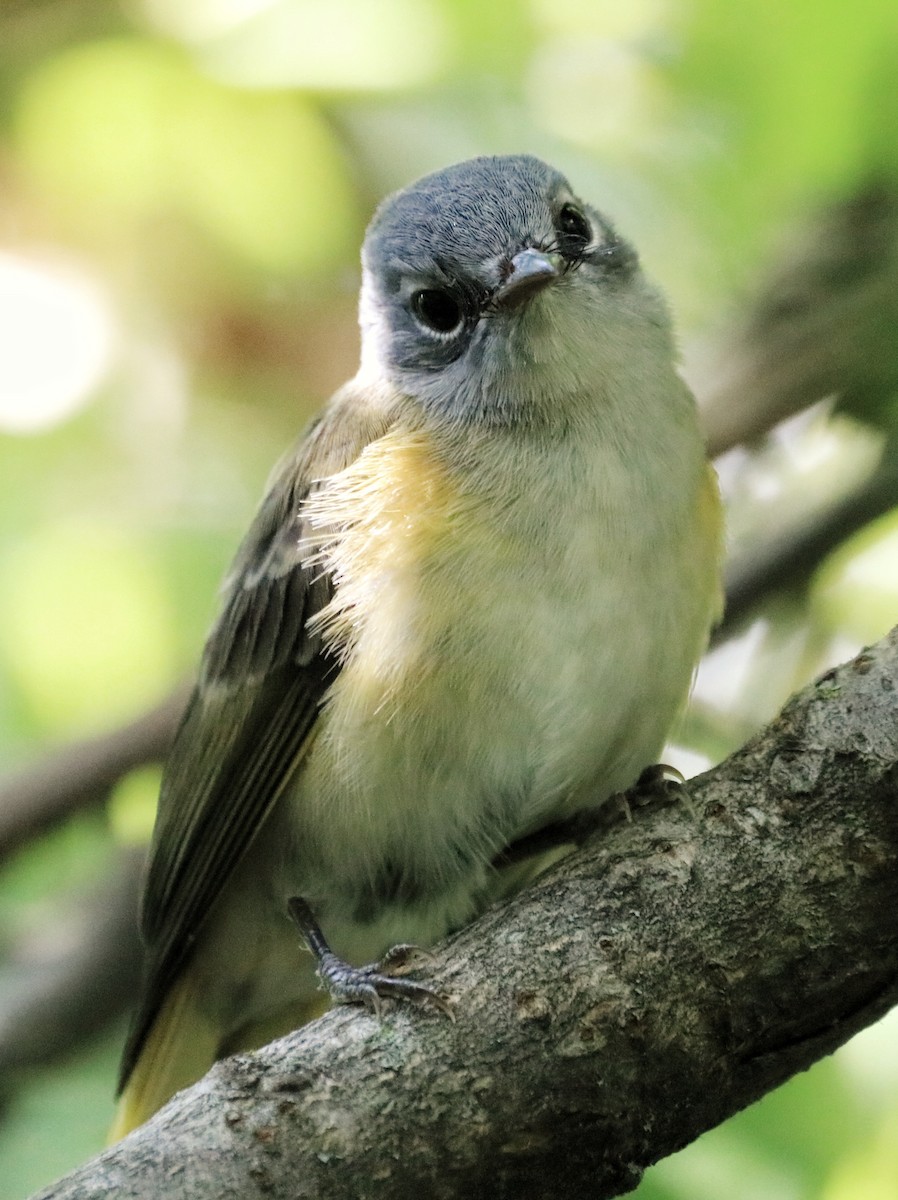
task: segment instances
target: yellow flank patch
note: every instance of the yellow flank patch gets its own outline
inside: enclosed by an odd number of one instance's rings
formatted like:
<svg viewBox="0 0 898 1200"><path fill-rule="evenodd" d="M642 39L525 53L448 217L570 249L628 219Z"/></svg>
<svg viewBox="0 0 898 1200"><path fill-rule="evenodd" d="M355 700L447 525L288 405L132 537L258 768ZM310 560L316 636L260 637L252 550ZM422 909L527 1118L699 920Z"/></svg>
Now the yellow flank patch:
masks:
<svg viewBox="0 0 898 1200"><path fill-rule="evenodd" d="M421 565L437 550L459 508L460 496L424 434L395 431L371 444L348 468L327 480L306 502L308 521L322 547L317 558L332 573L338 588L332 601L316 618L327 639L340 646L344 656L356 645L363 626L371 634L371 623L387 617L392 629L413 627Z"/></svg>

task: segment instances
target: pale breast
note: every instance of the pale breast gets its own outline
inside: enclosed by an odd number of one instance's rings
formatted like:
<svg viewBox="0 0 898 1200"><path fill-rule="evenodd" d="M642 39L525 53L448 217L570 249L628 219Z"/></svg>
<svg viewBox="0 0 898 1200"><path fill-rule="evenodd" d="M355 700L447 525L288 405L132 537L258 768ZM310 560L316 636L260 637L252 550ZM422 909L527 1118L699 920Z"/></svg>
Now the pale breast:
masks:
<svg viewBox="0 0 898 1200"><path fill-rule="evenodd" d="M324 559L338 581L337 596L320 620L327 636L343 647L344 666L329 697L293 801L297 840L310 871L357 893L361 863L370 885L424 890L444 887L530 828L627 786L658 753L671 722L684 701L715 603L718 534L704 514L711 503L700 455L684 456L653 490L609 453L540 447L530 458L516 446L514 485L500 501L493 489L460 486L423 434L396 433L380 440L318 494L311 520L331 535Z"/></svg>

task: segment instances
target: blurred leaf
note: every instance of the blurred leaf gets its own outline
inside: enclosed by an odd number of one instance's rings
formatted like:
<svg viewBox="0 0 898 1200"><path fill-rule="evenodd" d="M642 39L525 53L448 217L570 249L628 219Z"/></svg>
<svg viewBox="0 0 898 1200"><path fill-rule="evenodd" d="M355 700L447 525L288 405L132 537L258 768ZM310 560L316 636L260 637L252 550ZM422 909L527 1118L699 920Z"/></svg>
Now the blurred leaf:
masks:
<svg viewBox="0 0 898 1200"><path fill-rule="evenodd" d="M2 568L6 582L0 601L0 645L15 679L45 729L68 734L114 722L155 699L172 678L174 658L170 611L155 568L138 546L113 527L63 524L43 530L8 553Z"/></svg>
<svg viewBox="0 0 898 1200"><path fill-rule="evenodd" d="M112 1086L123 1034L117 1032L97 1047L88 1048L67 1065L64 1071L41 1071L17 1097L0 1130L0 1162L2 1166L2 1200L23 1200L33 1192L77 1165L89 1148L95 1153L101 1149L114 1112Z"/></svg>
<svg viewBox="0 0 898 1200"><path fill-rule="evenodd" d="M106 821L101 813L89 812L80 815L46 835L40 842L23 849L0 869L0 921L8 925L17 925L16 918L30 906L53 907L52 897L63 892L94 884L97 878L108 870L112 846Z"/></svg>
<svg viewBox="0 0 898 1200"><path fill-rule="evenodd" d="M179 200L224 243L256 266L272 271L317 271L350 254L357 229L355 208L346 170L327 127L316 111L296 97L283 94L246 95L198 82L189 92L176 129Z"/></svg>
<svg viewBox="0 0 898 1200"><path fill-rule="evenodd" d="M764 230L765 219L785 216L800 194L844 190L870 170L871 132L884 120L890 126L894 119L871 106L870 85L878 66L898 44L898 16L891 0L859 0L848 9L840 0L782 5L773 0L751 0L723 8L714 0L693 0L679 9L679 33L683 53L671 63L671 75L684 105L682 122L694 121L705 133L709 149L716 144L719 152L707 155L701 167L708 191L704 213L710 230L716 227L743 254ZM887 114L893 106L886 102L881 111Z"/></svg>
<svg viewBox="0 0 898 1200"><path fill-rule="evenodd" d="M869 1131L854 1151L845 1158L833 1172L821 1194L821 1200L893 1200L898 1193L898 1106L893 1105L871 1134Z"/></svg>
<svg viewBox="0 0 898 1200"><path fill-rule="evenodd" d="M840 630L864 645L884 636L898 620L898 511L894 511L874 522L841 545L816 574L811 595L814 615L830 632Z"/></svg>
<svg viewBox="0 0 898 1200"><path fill-rule="evenodd" d="M149 844L155 819L162 770L160 766L149 766L130 772L115 786L107 804L107 813L112 834L119 843L138 845Z"/></svg>
<svg viewBox="0 0 898 1200"><path fill-rule="evenodd" d="M835 1062L831 1058L815 1065L718 1128L703 1135L697 1142L651 1169L634 1195L639 1200L718 1200L725 1195L728 1200L801 1200L816 1196L831 1166L838 1161L841 1145L864 1130L867 1119L853 1099Z"/></svg>
<svg viewBox="0 0 898 1200"><path fill-rule="evenodd" d="M231 90L198 74L183 54L163 45L132 38L114 38L69 49L39 67L22 90L16 131L23 161L69 224L107 236L124 223L173 210L189 217L254 266L271 270L319 270L348 252L355 235L354 205L346 168L328 128L316 111L298 97L281 94L257 95Z"/></svg>
<svg viewBox="0 0 898 1200"><path fill-rule="evenodd" d="M325 8L315 0L270 0L245 11L241 19L224 28L221 17L226 5L207 2L191 9L173 0L147 0L147 9L167 27L175 29L197 46L203 63L213 74L231 83L251 87L297 87L319 90L338 89L344 91L399 88L421 84L441 73L452 53L449 28L438 0L331 0Z"/></svg>
<svg viewBox="0 0 898 1200"><path fill-rule="evenodd" d="M0 253L0 429L16 432L41 431L70 416L93 397L110 364L113 336L108 303L93 281L81 271ZM46 353L48 343L55 347L52 356Z"/></svg>
<svg viewBox="0 0 898 1200"><path fill-rule="evenodd" d="M111 215L143 209L166 198L174 183L174 165L169 152L170 126L177 118L188 68L181 56L153 43L131 38L113 38L71 47L41 64L22 87L15 126L22 160L45 191L73 220L107 221Z"/></svg>

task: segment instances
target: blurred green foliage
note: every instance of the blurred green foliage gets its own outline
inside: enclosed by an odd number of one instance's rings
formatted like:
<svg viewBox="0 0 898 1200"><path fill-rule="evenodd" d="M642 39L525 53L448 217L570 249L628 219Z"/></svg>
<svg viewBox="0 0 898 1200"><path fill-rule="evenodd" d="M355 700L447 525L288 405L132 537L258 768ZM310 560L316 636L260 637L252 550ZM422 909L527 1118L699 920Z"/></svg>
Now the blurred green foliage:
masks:
<svg viewBox="0 0 898 1200"><path fill-rule="evenodd" d="M191 670L214 607L215 588L273 463L321 402L356 366L356 254L366 221L380 196L427 170L475 153L529 150L555 161L635 239L678 310L684 341L722 326L771 260L787 228L821 201L898 172L898 13L892 1L748 0L728 7L711 0L269 0L72 0L63 6L16 0L0 7L0 737L5 771L40 754L42 748L134 716ZM898 1045L892 1020L650 1173L638 1194L645 1200L880 1200L898 1195ZM886 630L898 614L897 515L889 515L845 545L822 566L808 598L781 600L738 663L733 651L704 688L685 737L713 757L732 747L817 668ZM15 1200L97 1150L110 1110L118 1036L21 1084L0 1127L0 1197ZM146 836L158 774L150 770L123 781L107 807L30 848L0 874L0 948L41 939L67 903L111 864L116 845ZM733 528L741 533L762 500L767 523L809 487L823 489L867 450L869 436L819 414L796 442L735 475ZM895 404L876 409L887 434Z"/></svg>

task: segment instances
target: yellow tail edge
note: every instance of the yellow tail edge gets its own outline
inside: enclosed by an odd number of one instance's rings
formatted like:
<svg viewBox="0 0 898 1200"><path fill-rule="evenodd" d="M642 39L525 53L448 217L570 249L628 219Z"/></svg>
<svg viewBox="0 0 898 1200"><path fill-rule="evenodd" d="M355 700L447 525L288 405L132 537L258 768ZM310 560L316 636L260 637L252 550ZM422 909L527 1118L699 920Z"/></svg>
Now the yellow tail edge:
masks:
<svg viewBox="0 0 898 1200"><path fill-rule="evenodd" d="M217 1056L221 1032L201 1012L196 1002L196 990L188 971L174 986L165 1001L152 1027L133 1070L121 1095L114 1120L107 1136L107 1145L116 1142L145 1122L176 1093L199 1079L212 1066Z"/></svg>
<svg viewBox="0 0 898 1200"><path fill-rule="evenodd" d="M107 1137L107 1145L120 1140L146 1121L176 1093L200 1079L220 1056L253 1050L320 1016L330 1005L330 998L322 991L292 1002L264 1018L248 1023L223 1040L221 1030L202 1013L197 1003L198 992L188 971L175 985L163 1005L119 1100L117 1111Z"/></svg>

